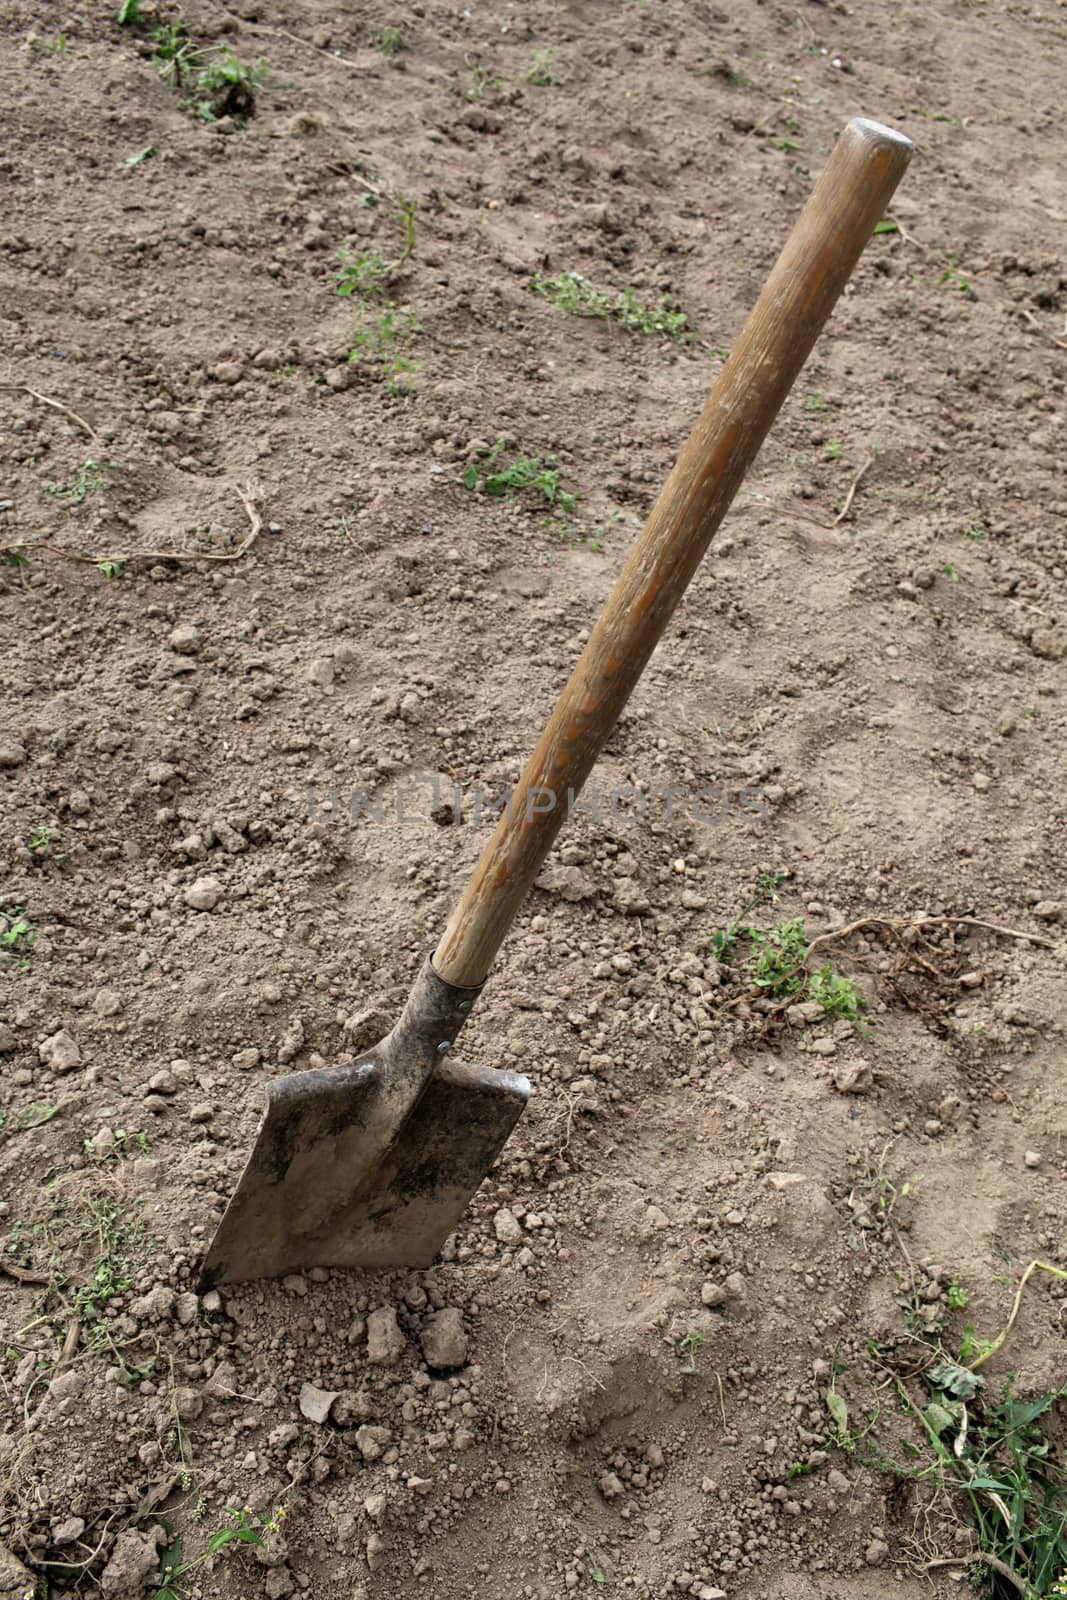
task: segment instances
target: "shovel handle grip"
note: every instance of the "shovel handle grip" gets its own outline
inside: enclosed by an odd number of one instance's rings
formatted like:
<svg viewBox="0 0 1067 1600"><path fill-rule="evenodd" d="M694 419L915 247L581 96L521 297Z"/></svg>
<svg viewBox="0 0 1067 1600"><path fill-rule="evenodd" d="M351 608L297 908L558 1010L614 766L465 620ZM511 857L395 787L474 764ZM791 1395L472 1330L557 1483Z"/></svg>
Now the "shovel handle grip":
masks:
<svg viewBox="0 0 1067 1600"><path fill-rule="evenodd" d="M613 591L432 958L438 975L455 986L481 984L568 812L642 672L908 164L914 147L904 136L867 119L854 119L844 129L634 546Z"/></svg>

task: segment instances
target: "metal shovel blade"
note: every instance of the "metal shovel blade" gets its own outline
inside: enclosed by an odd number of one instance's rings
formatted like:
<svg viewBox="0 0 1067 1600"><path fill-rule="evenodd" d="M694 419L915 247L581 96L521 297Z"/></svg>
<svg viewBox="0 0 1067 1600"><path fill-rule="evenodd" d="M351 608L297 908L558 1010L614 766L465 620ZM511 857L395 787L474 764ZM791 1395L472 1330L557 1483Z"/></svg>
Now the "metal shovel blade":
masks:
<svg viewBox="0 0 1067 1600"><path fill-rule="evenodd" d="M398 1025L381 1043L352 1062L282 1077L267 1085L267 1106L249 1159L200 1270L202 1286L277 1276L314 1266L381 1267L429 1265L461 1217L525 1107L530 1083L518 1074L445 1061L442 1055L461 1026L478 991L446 985L426 962Z"/></svg>

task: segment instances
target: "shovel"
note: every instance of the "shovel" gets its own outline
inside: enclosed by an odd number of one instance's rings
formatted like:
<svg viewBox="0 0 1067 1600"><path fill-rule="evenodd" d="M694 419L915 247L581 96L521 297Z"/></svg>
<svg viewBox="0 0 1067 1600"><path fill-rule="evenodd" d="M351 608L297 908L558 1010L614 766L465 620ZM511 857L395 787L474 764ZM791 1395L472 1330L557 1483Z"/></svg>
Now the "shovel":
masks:
<svg viewBox="0 0 1067 1600"><path fill-rule="evenodd" d="M276 1276L311 1267L427 1267L458 1222L524 1109L531 1088L523 1075L454 1062L450 1052L507 933L564 820L908 164L913 147L903 135L863 118L847 124L684 448L432 957L426 958L398 1022L382 1042L353 1061L271 1081L255 1145L201 1268L203 1285Z"/></svg>

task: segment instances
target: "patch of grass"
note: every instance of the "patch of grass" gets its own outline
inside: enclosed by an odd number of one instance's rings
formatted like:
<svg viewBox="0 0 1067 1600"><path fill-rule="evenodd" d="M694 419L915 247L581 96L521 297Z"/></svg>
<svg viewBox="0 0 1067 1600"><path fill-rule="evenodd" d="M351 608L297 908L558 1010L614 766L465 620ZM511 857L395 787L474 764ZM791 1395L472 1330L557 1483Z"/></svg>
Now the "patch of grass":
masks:
<svg viewBox="0 0 1067 1600"><path fill-rule="evenodd" d="M371 31L371 44L387 57L395 57L410 49L410 44L402 29L394 25L382 25Z"/></svg>
<svg viewBox="0 0 1067 1600"><path fill-rule="evenodd" d="M201 62L194 75L188 102L203 120L213 123L229 116L241 122L254 114L256 90L269 81L270 67L264 60L253 64L241 60L229 46L222 46L210 53L200 52Z"/></svg>
<svg viewBox="0 0 1067 1600"><path fill-rule="evenodd" d="M816 391L805 400L805 410L811 415L826 414L830 409L830 404L825 394L821 391Z"/></svg>
<svg viewBox="0 0 1067 1600"><path fill-rule="evenodd" d="M116 15L116 22L121 26L136 26L142 22L141 7L141 0L122 0Z"/></svg>
<svg viewBox="0 0 1067 1600"><path fill-rule="evenodd" d="M775 998L797 993L804 985L805 979L800 969L807 952L808 942L805 936L803 919L797 917L767 930L751 927L747 931L753 950L747 965L748 974L753 984Z"/></svg>
<svg viewBox="0 0 1067 1600"><path fill-rule="evenodd" d="M934 111L918 105L914 105L909 108L910 113L924 118L933 122L942 124L955 129L962 129L965 125L965 120L960 116L942 111Z"/></svg>
<svg viewBox="0 0 1067 1600"><path fill-rule="evenodd" d="M866 1006L865 999L850 979L838 973L831 963L826 963L809 976L806 997L819 1003L828 1017L859 1021Z"/></svg>
<svg viewBox="0 0 1067 1600"><path fill-rule="evenodd" d="M572 513L580 497L577 492L563 489L560 483L560 468L537 457L517 456L503 464L500 459L503 449L502 441L498 440L480 462L472 463L463 473L461 481L468 490L480 492L495 498L510 499L527 492L535 492L566 516Z"/></svg>
<svg viewBox="0 0 1067 1600"><path fill-rule="evenodd" d="M72 483L64 486L54 484L48 488L49 495L79 505L92 492L108 487L111 481L109 474L116 469L109 463L88 458L78 470Z"/></svg>
<svg viewBox="0 0 1067 1600"><path fill-rule="evenodd" d="M45 54L60 54L64 52L69 41L68 35L62 31L52 36L31 35L28 42L35 52Z"/></svg>
<svg viewBox="0 0 1067 1600"><path fill-rule="evenodd" d="M531 282L531 289L556 307L573 315L612 321L631 331L649 335L662 334L677 342L685 342L690 336L685 312L671 310L668 296L663 296L655 303L641 302L632 288L616 294L598 290L580 274L573 272L563 272L551 279L537 274Z"/></svg>
<svg viewBox="0 0 1067 1600"><path fill-rule="evenodd" d="M826 443L825 452L827 459L834 461L838 460L842 457L843 449L841 442L835 439L831 439Z"/></svg>
<svg viewBox="0 0 1067 1600"><path fill-rule="evenodd" d="M556 86L561 82L554 74L553 67L557 53L556 47L546 47L536 52L523 69L521 76L523 81L539 87Z"/></svg>
<svg viewBox="0 0 1067 1600"><path fill-rule="evenodd" d="M384 298L386 285L395 270L393 262L387 262L378 249L373 246L353 254L343 247L337 252L342 266L333 274L337 294L343 298L353 298L364 301L379 301Z"/></svg>
<svg viewBox="0 0 1067 1600"><path fill-rule="evenodd" d="M35 853L42 855L47 852L55 837L57 831L50 826L42 824L33 830L27 842L30 850Z"/></svg>
<svg viewBox="0 0 1067 1600"><path fill-rule="evenodd" d="M983 542L987 536L987 531L983 523L978 519L973 519L963 531L963 536L975 542Z"/></svg>

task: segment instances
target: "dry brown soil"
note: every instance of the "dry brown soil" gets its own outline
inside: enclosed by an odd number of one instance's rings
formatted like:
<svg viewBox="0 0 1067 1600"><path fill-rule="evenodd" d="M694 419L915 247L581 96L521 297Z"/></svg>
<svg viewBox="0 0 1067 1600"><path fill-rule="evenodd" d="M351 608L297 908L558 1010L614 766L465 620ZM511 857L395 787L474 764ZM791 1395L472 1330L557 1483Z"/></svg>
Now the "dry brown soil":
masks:
<svg viewBox="0 0 1067 1600"><path fill-rule="evenodd" d="M145 43L163 11L120 29L109 3L10 3L0 22L0 421L3 669L0 1006L4 1341L0 1537L49 1596L155 1594L164 1522L195 1558L235 1505L257 1525L284 1506L283 1544L225 1549L178 1584L183 1596L547 1597L585 1593L869 1600L967 1592L968 1568L924 1564L973 1550L958 1497L881 1468L919 1438L894 1399L893 1371L920 1402L914 1344L996 1333L1027 1261L1066 1262L1063 927L1067 490L1064 483L1066 10L1054 0L423 5L190 4L189 37L271 65L246 124L204 121L158 73ZM253 1137L267 1079L342 1059L394 1013L490 828L488 817L430 818L426 776L495 793L514 778L840 126L855 113L895 124L918 144L888 231L873 242L595 773L597 789L641 788L646 814L576 817L519 920L463 1043L467 1056L530 1074L532 1106L438 1266L415 1274L316 1273L196 1299L196 1269ZM868 1027L754 1009L744 943L724 966L712 943L770 872L786 876L747 916L763 928L800 916L811 938L862 918L972 917L1015 933L941 922L897 941L875 924L823 948L871 1000ZM372 356L348 363L356 308L333 284L338 247L403 254L397 195L417 199L415 248L385 288L418 322L395 386ZM1063 1384L1065 1284L1036 1274L989 1376L1037 1393ZM684 310L694 337L682 344L554 309L529 286L563 271ZM500 434L583 496L569 517L529 493L505 503L465 489L462 472ZM385 821L309 820L307 786L385 795ZM668 784L726 792L713 821L655 795ZM343 1394L325 1423L301 1414L303 1384ZM825 1397L834 1372L853 1437L835 1445ZM409 47L390 58L373 40L382 25L401 29ZM397 824L396 794L424 821Z"/></svg>

